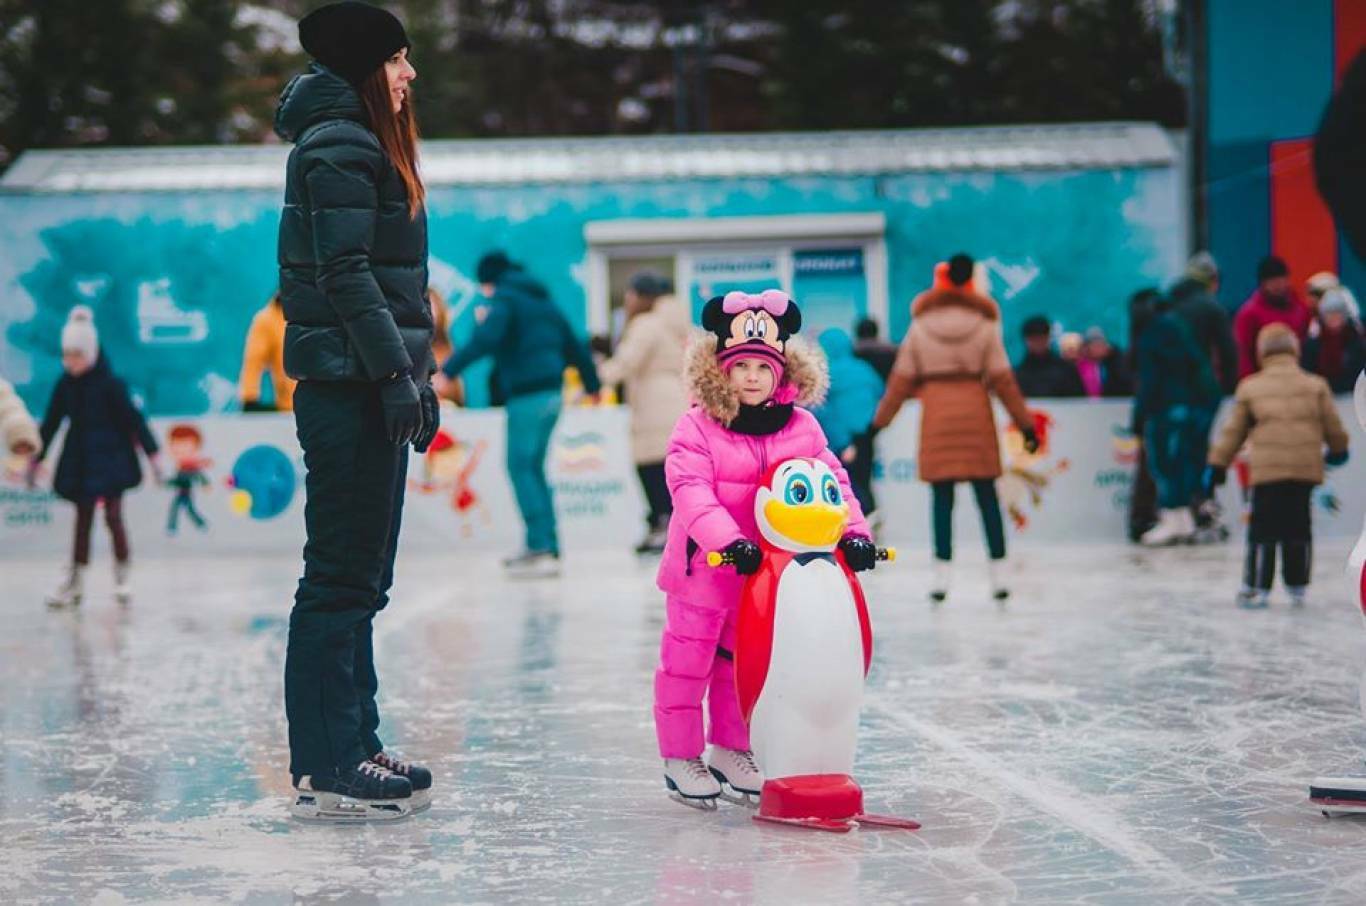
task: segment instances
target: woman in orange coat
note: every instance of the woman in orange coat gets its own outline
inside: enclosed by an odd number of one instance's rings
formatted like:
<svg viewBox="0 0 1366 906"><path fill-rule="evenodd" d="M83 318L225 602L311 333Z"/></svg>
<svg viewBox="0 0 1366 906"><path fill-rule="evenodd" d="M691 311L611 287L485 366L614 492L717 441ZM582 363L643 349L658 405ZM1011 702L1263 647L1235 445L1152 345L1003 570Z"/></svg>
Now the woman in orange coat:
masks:
<svg viewBox="0 0 1366 906"><path fill-rule="evenodd" d="M931 594L936 602L947 598L952 554L952 515L955 485L962 480L971 483L984 524L991 561L992 594L1000 601L1010 594L997 566L1006 556L1004 529L994 481L1002 475L998 437L989 393L997 396L1024 436L1027 450L1037 449L1037 439L1024 399L1016 383L1002 342L999 306L974 284L975 262L964 253L936 266L933 287L913 300L911 327L901 344L888 384L872 424L877 430L888 426L908 397L920 397L922 413L918 462L919 477L932 485L934 538L936 559Z"/></svg>

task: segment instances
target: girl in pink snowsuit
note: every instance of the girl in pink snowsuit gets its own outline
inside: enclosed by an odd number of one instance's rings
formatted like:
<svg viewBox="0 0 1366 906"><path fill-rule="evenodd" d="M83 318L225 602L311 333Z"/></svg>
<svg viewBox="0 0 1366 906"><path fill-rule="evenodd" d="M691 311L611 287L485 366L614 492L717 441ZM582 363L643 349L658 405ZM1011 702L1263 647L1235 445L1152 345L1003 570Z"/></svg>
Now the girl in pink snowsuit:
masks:
<svg viewBox="0 0 1366 906"><path fill-rule="evenodd" d="M750 754L748 731L739 709L733 670L735 627L743 576L759 568L758 530L753 510L756 489L770 465L793 457L820 458L837 476L852 513L842 546L854 568L872 568L874 548L844 467L830 451L817 419L803 407L820 405L828 386L827 364L819 351L792 337L802 322L797 305L781 291L769 290L757 296L736 292L710 300L703 312L703 327L709 332L695 339L686 355L685 376L693 403L676 424L668 446L664 470L674 507L657 583L667 597L667 617L656 674L654 716L667 784L676 799L698 808L714 808L717 797L746 802L757 796L763 782ZM704 745L702 701L708 700L712 752L709 766L701 761ZM707 554L716 550L730 554L735 566L708 567Z"/></svg>

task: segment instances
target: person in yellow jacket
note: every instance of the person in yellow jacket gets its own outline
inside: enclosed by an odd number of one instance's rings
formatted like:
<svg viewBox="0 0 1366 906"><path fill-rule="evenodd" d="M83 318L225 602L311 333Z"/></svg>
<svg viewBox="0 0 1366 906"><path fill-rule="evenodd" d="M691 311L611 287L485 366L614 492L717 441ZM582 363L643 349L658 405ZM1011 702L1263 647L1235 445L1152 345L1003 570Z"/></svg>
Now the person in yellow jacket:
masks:
<svg viewBox="0 0 1366 906"><path fill-rule="evenodd" d="M273 411L291 411L295 382L286 375L284 367L284 339L286 322L282 306L277 293L253 318L247 337L239 385L240 400L244 412ZM266 372L270 374L274 397L274 405L261 402L261 378Z"/></svg>

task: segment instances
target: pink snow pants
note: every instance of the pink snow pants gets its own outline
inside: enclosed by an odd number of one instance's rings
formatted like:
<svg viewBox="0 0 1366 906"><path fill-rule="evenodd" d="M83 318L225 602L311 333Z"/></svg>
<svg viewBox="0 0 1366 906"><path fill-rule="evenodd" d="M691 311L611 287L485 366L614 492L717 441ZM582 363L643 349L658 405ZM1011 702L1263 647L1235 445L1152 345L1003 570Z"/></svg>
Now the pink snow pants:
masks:
<svg viewBox="0 0 1366 906"><path fill-rule="evenodd" d="M740 712L734 677L733 658L738 600L718 607L692 603L674 595L668 595L666 623L661 642L660 663L655 676L655 698L654 713L660 753L663 758L691 759L702 755L704 748L702 702L707 698L710 720L709 741L715 745L742 751L749 749L749 734Z"/></svg>

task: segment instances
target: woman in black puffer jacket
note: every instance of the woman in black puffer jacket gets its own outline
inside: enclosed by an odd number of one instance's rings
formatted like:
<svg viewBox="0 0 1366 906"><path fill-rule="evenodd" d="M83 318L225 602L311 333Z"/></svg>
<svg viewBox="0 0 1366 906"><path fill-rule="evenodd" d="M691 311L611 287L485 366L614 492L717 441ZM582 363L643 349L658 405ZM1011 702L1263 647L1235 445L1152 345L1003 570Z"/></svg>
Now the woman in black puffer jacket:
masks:
<svg viewBox="0 0 1366 906"><path fill-rule="evenodd" d="M355 1L321 7L299 22L300 43L318 64L286 86L276 116L276 133L296 145L290 154L279 237L280 293L286 319L285 368L298 383L293 405L307 476L305 569L291 615L285 669L285 693L296 815L308 818L395 818L429 801L431 774L385 752L378 737L377 686L372 647L372 617L388 603L396 550L410 444L423 453L438 428L438 409L430 384L432 320L426 300L428 252L423 188L417 173L415 120L408 92L415 73L407 58L408 41L401 22L383 10Z"/></svg>

